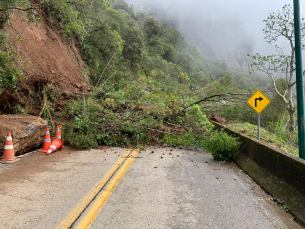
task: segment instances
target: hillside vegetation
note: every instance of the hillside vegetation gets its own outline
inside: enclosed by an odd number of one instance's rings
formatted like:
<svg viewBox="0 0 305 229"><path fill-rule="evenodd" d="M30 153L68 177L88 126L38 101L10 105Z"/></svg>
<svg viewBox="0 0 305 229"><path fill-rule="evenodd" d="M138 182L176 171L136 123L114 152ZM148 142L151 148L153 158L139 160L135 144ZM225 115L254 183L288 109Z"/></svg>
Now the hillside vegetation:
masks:
<svg viewBox="0 0 305 229"><path fill-rule="evenodd" d="M15 91L17 97L22 89L25 75L24 66L18 65L18 52L8 38L4 28L11 27L10 16L26 11L28 20L38 26L44 21L61 35L62 40L79 48L82 58L87 65L81 69L89 88L68 95L70 101L66 101L67 95L61 94L51 81L40 82L39 88L29 89L28 96L35 100L40 109L35 113L49 120L51 128L56 123L64 123L63 137L72 145L81 149L96 147L104 144L112 146L129 145L141 146L152 143L165 143L171 145L180 145L202 147L212 152L215 159L224 160L230 158L232 153L237 150L239 145L236 139L230 137L222 132L218 133L212 130L213 126L208 119L210 115L215 114L226 117L232 121L256 123L256 115L245 102L258 87L264 91L272 102L262 115L262 124L267 130L275 132L283 127L286 116L284 104L270 88L268 78L258 74L251 75L247 72L232 70L223 63L211 61L194 46L186 42L182 34L170 24L162 24L155 19L135 11L122 0L105 1L101 0L73 0L69 1L59 0L41 0L37 1L11 0L0 4L1 11L0 22L0 90L4 92L9 89ZM28 108L17 103L4 113L16 113L29 114ZM278 79L279 88L285 91L284 84ZM63 103L64 109L56 109L58 103ZM291 140L291 135L287 134L285 138ZM15 43L21 38L17 36ZM32 74L25 76L31 78Z"/></svg>

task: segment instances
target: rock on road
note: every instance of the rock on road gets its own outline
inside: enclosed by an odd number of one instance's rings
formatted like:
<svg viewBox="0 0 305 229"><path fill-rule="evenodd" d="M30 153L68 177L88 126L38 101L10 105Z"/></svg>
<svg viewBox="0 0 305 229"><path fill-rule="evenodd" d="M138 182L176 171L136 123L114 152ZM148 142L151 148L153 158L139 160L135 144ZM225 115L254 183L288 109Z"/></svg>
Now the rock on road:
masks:
<svg viewBox="0 0 305 229"><path fill-rule="evenodd" d="M151 146L139 153L90 228L112 229L131 228L178 228L291 228L296 229L302 227L296 223L291 215L285 212L250 178L232 162L220 163L213 160L211 155L197 150L176 149L168 147ZM48 156L42 153L35 152L21 158L19 163L8 165L0 164L0 201L1 205L0 224L1 229L13 229L17 228L28 229L41 229L56 228L65 218L90 191L94 186L112 167L116 162L127 150L122 148L111 148L107 147L101 150L79 151L67 147L62 151L58 151ZM72 226L74 229L87 213L87 209Z"/></svg>

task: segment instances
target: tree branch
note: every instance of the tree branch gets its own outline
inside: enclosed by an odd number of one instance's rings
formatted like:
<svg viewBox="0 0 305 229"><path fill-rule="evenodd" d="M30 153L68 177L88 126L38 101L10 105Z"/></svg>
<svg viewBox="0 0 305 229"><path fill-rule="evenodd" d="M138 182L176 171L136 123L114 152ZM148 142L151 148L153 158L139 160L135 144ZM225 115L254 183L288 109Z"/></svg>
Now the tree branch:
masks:
<svg viewBox="0 0 305 229"><path fill-rule="evenodd" d="M99 79L96 85L97 86L99 87L99 83L102 77L109 65L112 61L116 53L115 51L107 64L99 78Z"/></svg>
<svg viewBox="0 0 305 229"><path fill-rule="evenodd" d="M196 105L202 102L207 101L216 101L214 100L210 100L211 98L218 97L231 96L229 95L233 96L237 96L242 95L242 96L247 95L252 95L249 93L223 93L225 94L220 94L209 96L192 104L187 107L188 108L194 105Z"/></svg>
<svg viewBox="0 0 305 229"><path fill-rule="evenodd" d="M28 11L34 9L38 9L35 7L31 7L26 9L17 7L8 7L6 8L0 9L0 13L1 12L13 9L23 11Z"/></svg>
<svg viewBox="0 0 305 229"><path fill-rule="evenodd" d="M285 103L287 104L288 102L284 95L283 95L278 91L274 77L275 76L271 73L268 73L267 71L268 76L269 75L273 82L273 85L277 94L281 97L282 97Z"/></svg>

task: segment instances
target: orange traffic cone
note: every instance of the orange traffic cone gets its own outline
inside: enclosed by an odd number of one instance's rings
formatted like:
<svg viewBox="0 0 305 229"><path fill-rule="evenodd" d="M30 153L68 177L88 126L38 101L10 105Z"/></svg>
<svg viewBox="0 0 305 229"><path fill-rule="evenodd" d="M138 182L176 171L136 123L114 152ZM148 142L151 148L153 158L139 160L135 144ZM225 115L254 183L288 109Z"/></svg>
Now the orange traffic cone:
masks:
<svg viewBox="0 0 305 229"><path fill-rule="evenodd" d="M49 130L49 128L47 128L46 131L45 140L44 138L43 148L37 152L47 152L49 148L49 147L51 144L51 140Z"/></svg>
<svg viewBox="0 0 305 229"><path fill-rule="evenodd" d="M61 129L60 131L59 126L57 126L56 129L55 138L57 139L61 139Z"/></svg>
<svg viewBox="0 0 305 229"><path fill-rule="evenodd" d="M6 139L6 143L4 149L3 157L2 158L1 163L13 163L19 161L20 159L15 158L14 153L13 143L11 135L11 132L8 132L8 135Z"/></svg>
<svg viewBox="0 0 305 229"><path fill-rule="evenodd" d="M48 155L52 153L56 150L59 149L57 150L62 150L64 141L60 139L54 138L52 138L52 142L49 148L46 153L46 155Z"/></svg>

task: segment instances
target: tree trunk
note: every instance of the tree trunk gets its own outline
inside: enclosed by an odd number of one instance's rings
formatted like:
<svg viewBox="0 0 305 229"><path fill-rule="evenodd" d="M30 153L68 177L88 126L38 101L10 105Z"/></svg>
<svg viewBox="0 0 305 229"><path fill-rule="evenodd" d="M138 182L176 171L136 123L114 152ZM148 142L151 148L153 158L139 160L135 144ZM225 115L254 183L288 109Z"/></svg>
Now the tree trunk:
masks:
<svg viewBox="0 0 305 229"><path fill-rule="evenodd" d="M296 128L296 124L295 117L296 109L294 105L293 100L292 90L291 81L288 85L288 103L286 104L287 106L287 110L289 113L290 118L289 125L289 131L294 131Z"/></svg>
<svg viewBox="0 0 305 229"><path fill-rule="evenodd" d="M289 112L290 119L289 124L289 131L295 131L296 127L295 114L295 109L291 110Z"/></svg>

